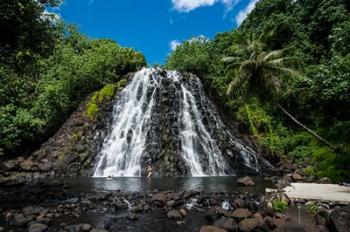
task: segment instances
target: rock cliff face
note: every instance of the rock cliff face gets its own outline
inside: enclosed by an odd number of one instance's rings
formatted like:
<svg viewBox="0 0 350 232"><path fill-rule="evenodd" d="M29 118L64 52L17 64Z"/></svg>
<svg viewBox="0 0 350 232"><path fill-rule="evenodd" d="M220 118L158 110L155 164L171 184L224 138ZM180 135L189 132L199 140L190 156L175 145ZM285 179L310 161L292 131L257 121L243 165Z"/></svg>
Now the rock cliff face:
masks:
<svg viewBox="0 0 350 232"><path fill-rule="evenodd" d="M258 154L244 144L225 126L212 103L205 95L202 85L198 77L187 73L182 74L161 69L152 69L146 78L152 78L150 88L146 88L144 83L137 88L135 97L137 101L145 94L141 107L141 116L148 117L141 130L144 138L138 163L140 171L135 175L146 175L146 165L152 164L156 175L168 176L191 175L194 171L208 175L217 174L222 175L254 173L265 173L270 171L274 168ZM128 86L132 83L136 75L130 74L118 83L107 86L89 96L70 117L57 133L45 143L40 148L27 158L20 157L0 164L0 181L17 180L26 180L51 176L62 177L91 176L96 172L98 164L102 163L99 168L103 170L109 165L115 165L115 163L108 164L108 160L104 157L106 148L115 140L116 134L112 133L117 122L116 111L121 110L118 105L123 106L125 91L131 91ZM136 131L135 126L131 126L127 131L120 132L119 136L125 137L126 151L119 168L123 168L132 155L130 145L136 138ZM196 162L200 165L199 169L194 168L191 162ZM197 160L190 160L190 155L195 155ZM150 109L149 116L145 113L148 105ZM113 157L116 153L107 149ZM134 121L136 126L142 122ZM153 105L149 106L151 101Z"/></svg>
<svg viewBox="0 0 350 232"><path fill-rule="evenodd" d="M114 108L114 117L107 136L104 141L98 158L97 167L94 173L95 176L135 176L146 175L146 167L150 164L154 167L153 171L156 175L167 176L209 176L254 173L263 173L274 169L271 165L250 148L242 143L223 123L218 112L205 94L201 82L198 77L188 73L182 73L160 69L151 68L142 70L135 74L132 81L120 95L120 100Z"/></svg>

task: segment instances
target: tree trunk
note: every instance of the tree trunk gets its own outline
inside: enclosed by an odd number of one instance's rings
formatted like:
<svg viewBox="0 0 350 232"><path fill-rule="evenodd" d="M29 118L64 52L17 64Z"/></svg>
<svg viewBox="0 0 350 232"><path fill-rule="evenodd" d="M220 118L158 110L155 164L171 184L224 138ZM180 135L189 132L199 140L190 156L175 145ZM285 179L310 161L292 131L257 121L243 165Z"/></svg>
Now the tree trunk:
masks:
<svg viewBox="0 0 350 232"><path fill-rule="evenodd" d="M284 109L281 105L277 103L277 105L282 111L285 114L297 124L320 141L329 147L334 151L336 151L336 148L331 144L327 141L318 135L313 131L304 125L295 118Z"/></svg>

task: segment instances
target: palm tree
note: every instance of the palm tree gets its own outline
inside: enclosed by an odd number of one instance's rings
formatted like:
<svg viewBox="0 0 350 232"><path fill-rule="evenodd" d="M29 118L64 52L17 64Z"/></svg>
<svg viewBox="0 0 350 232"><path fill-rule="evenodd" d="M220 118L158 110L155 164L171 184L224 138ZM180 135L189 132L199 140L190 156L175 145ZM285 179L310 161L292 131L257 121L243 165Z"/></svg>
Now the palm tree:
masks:
<svg viewBox="0 0 350 232"><path fill-rule="evenodd" d="M233 52L233 56L223 58L223 62L227 63L226 70L226 74L232 78L227 91L227 94L231 94L234 90L238 90L242 93L244 97L250 94L257 96L261 99L273 99L273 100L278 108L298 125L307 131L316 138L335 151L335 147L299 121L294 117L276 101L276 97L280 93L280 89L282 82L281 77L288 77L297 76L297 72L294 70L285 66L287 62L296 59L292 57L284 56L286 50L277 50L268 52L264 51L266 46L259 39L255 39L252 33L250 33L249 37L245 39L239 38L239 43L230 48Z"/></svg>

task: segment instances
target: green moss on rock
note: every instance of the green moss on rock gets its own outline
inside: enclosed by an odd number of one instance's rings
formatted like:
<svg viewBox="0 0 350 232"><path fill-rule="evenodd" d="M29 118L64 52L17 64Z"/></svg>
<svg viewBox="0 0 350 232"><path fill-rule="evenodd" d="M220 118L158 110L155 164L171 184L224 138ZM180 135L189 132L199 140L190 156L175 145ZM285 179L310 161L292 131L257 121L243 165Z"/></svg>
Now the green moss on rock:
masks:
<svg viewBox="0 0 350 232"><path fill-rule="evenodd" d="M96 120L101 104L107 100L109 100L115 96L116 92L120 90L126 86L127 80L128 79L124 78L119 81L119 82L111 84L108 84L98 91L93 94L90 100L87 104L86 113L87 117L91 120Z"/></svg>

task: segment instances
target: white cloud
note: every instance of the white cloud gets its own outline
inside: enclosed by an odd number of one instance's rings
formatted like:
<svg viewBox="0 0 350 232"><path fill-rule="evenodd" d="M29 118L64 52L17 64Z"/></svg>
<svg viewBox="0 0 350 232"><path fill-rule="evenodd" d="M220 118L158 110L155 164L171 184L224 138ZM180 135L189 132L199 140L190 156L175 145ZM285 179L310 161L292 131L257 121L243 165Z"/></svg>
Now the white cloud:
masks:
<svg viewBox="0 0 350 232"><path fill-rule="evenodd" d="M174 9L180 12L189 12L197 8L207 6L212 6L216 3L222 3L225 7L226 8L225 11L226 12L230 11L233 7L235 5L242 0L172 0L172 5Z"/></svg>
<svg viewBox="0 0 350 232"><path fill-rule="evenodd" d="M43 14L41 16L42 19L47 20L45 19L52 21L50 22L54 23L58 22L61 18L61 17L60 13L56 12L58 13L54 12L50 12L46 10L44 10Z"/></svg>
<svg viewBox="0 0 350 232"><path fill-rule="evenodd" d="M236 17L236 22L238 26L242 23L250 12L254 9L256 4L259 0L250 0L250 1L247 7L239 12Z"/></svg>
<svg viewBox="0 0 350 232"><path fill-rule="evenodd" d="M174 51L175 50L177 46L181 45L181 42L177 40L172 40L172 42L171 40L169 44L171 51Z"/></svg>

